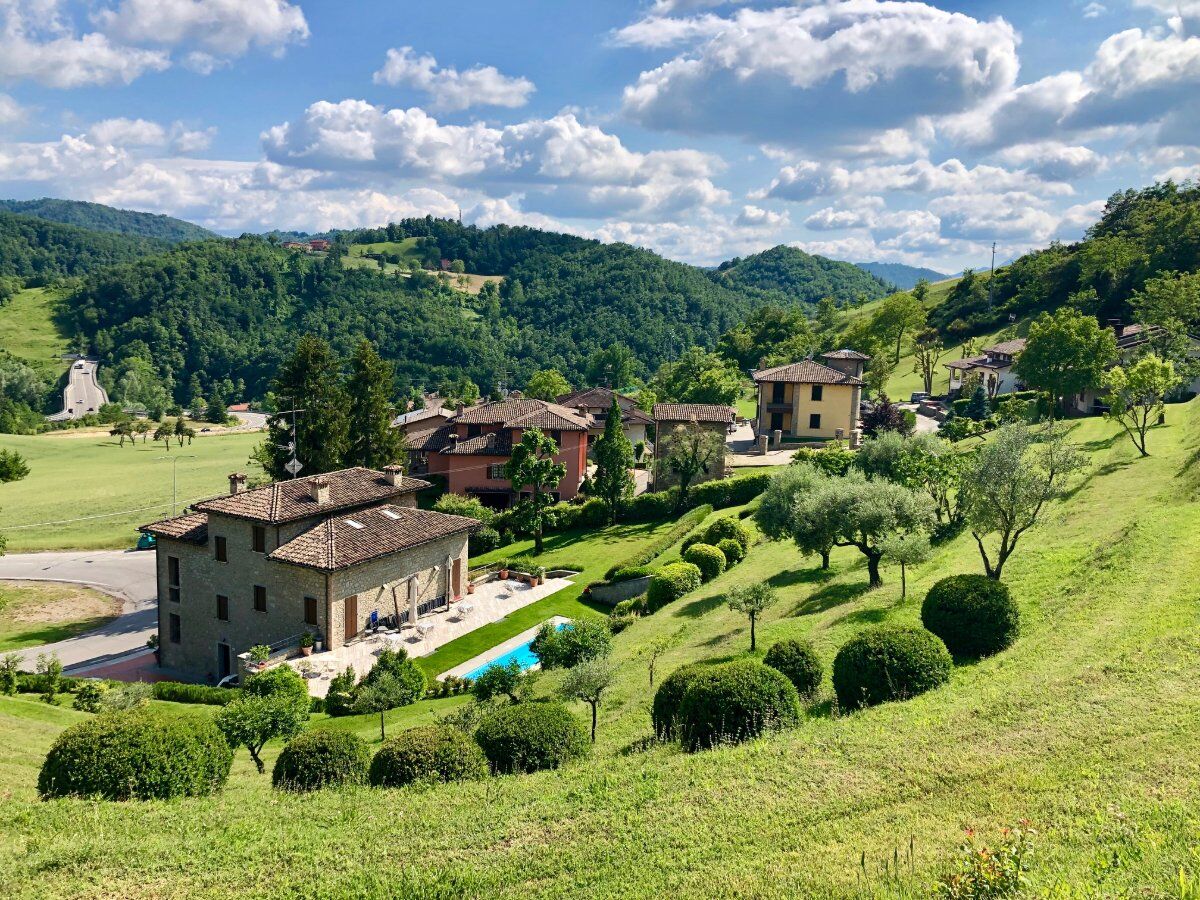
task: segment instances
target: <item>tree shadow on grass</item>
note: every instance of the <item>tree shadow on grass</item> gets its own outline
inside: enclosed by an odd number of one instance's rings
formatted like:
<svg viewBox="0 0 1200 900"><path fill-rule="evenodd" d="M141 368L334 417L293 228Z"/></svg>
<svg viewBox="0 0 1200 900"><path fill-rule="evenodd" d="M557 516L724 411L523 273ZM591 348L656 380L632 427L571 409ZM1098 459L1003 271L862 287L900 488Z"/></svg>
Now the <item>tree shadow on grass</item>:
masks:
<svg viewBox="0 0 1200 900"><path fill-rule="evenodd" d="M725 592L714 595L697 599L678 609L676 616L688 618L698 618L712 611L725 605L728 601Z"/></svg>
<svg viewBox="0 0 1200 900"><path fill-rule="evenodd" d="M841 617L838 621L851 624L879 624L883 622L888 618L889 609L877 607L852 611Z"/></svg>
<svg viewBox="0 0 1200 900"><path fill-rule="evenodd" d="M833 570L825 570L818 567L814 568L798 569L783 571L767 579L767 583L775 588L783 588L803 584L824 583L833 577Z"/></svg>
<svg viewBox="0 0 1200 900"><path fill-rule="evenodd" d="M861 582L853 583L838 583L830 584L814 592L799 602L788 612L786 616L810 615L820 613L852 601L864 595L869 589L869 584Z"/></svg>

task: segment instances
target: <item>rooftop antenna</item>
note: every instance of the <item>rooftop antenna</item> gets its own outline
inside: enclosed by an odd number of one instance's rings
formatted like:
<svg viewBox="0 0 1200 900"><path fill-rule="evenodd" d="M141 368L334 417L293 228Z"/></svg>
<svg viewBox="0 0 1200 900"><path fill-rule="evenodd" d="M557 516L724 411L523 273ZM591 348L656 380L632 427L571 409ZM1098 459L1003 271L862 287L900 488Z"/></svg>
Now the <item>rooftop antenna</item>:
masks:
<svg viewBox="0 0 1200 900"><path fill-rule="evenodd" d="M296 478L299 471L303 468L303 464L297 459L298 443L296 421L296 414L305 412L306 410L294 407L294 399L291 399L293 409L277 411L276 415L277 419L291 414L291 424L288 432L289 440L287 444L279 445L281 448L289 451L290 457L284 467L289 473L292 479Z"/></svg>
<svg viewBox="0 0 1200 900"><path fill-rule="evenodd" d="M995 265L996 243L993 241L991 252L991 264L988 291L988 311L991 312L993 308L993 300L994 278Z"/></svg>

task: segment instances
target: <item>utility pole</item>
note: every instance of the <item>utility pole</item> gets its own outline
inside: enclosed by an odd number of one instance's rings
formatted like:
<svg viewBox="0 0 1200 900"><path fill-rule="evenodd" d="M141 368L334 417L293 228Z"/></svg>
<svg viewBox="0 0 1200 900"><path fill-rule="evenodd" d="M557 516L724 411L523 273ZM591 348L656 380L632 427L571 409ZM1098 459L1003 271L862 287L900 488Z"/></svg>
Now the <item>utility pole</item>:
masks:
<svg viewBox="0 0 1200 900"><path fill-rule="evenodd" d="M296 420L296 414L305 412L305 409L299 409L294 407L294 398L288 398L294 408L288 410L281 410L276 413L276 418L280 418L291 414L291 425L289 431L289 444L279 445L282 449L290 450L290 460L285 464L285 468L289 472L292 479L296 478L299 471L303 468L303 464L297 459L298 443Z"/></svg>
<svg viewBox="0 0 1200 900"><path fill-rule="evenodd" d="M172 462L172 518L177 514L177 463L182 459L195 459L197 455L177 455L173 457L164 456L156 457L157 460L163 460L170 459Z"/></svg>
<svg viewBox="0 0 1200 900"><path fill-rule="evenodd" d="M991 262L988 292L988 309L989 313L993 310L994 273L995 266L996 243L993 242L991 252Z"/></svg>

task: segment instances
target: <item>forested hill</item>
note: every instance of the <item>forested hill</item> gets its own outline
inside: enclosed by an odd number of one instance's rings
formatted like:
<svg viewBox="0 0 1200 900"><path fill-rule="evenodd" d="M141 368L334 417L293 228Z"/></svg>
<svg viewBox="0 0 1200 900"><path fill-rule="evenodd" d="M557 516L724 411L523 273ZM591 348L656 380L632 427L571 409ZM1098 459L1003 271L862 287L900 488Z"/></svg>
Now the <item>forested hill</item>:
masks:
<svg viewBox="0 0 1200 900"><path fill-rule="evenodd" d="M1151 279L1173 272L1186 273L1200 271L1200 184L1166 182L1139 190L1119 192L1110 197L1099 221L1089 229L1084 240L1074 244L1052 244L1048 249L1031 252L996 271L992 302L989 310L987 274L967 272L929 316L930 323L952 338L994 330L1011 321L1068 305L1099 318L1129 318L1129 299Z"/></svg>
<svg viewBox="0 0 1200 900"><path fill-rule="evenodd" d="M163 215L120 209L89 202L43 198L29 201L0 200L0 211L23 214L96 231L154 238L173 243L189 240L197 240L215 236L212 232L189 222Z"/></svg>
<svg viewBox="0 0 1200 900"><path fill-rule="evenodd" d="M931 282L945 280L951 276L936 271L928 268L916 267L898 263L876 262L855 264L860 268L901 290L910 290L922 279Z"/></svg>
<svg viewBox="0 0 1200 900"><path fill-rule="evenodd" d="M122 263L166 250L171 245L159 239L95 231L26 215L14 214L0 211L0 276L17 276L29 286L37 286L62 277L79 276L107 265Z"/></svg>
<svg viewBox="0 0 1200 900"><path fill-rule="evenodd" d="M772 292L793 303L815 304L825 297L832 297L846 304L862 299L869 300L884 296L892 289L890 284L853 264L808 254L794 247L780 245L761 253L724 262L717 268L716 277L724 284L735 289L750 289Z"/></svg>

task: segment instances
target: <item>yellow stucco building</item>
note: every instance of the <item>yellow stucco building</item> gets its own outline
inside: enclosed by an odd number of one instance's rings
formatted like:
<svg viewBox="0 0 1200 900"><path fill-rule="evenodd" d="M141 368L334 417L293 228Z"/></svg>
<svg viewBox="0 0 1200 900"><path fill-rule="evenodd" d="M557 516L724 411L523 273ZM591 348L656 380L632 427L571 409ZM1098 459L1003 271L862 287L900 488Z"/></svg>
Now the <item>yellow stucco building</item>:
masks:
<svg viewBox="0 0 1200 900"><path fill-rule="evenodd" d="M865 365L870 357L852 350L839 350L821 355L819 363L813 359L757 370L753 376L758 392L756 432L761 435L771 435L778 429L786 439L803 441L841 439L856 447L859 441L858 415L863 383L861 376Z"/></svg>

